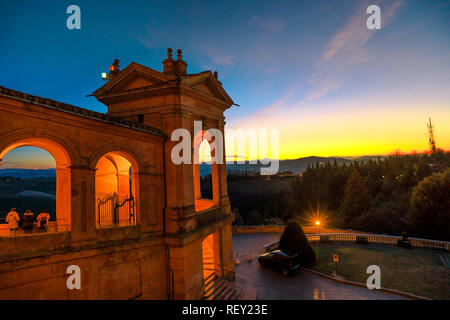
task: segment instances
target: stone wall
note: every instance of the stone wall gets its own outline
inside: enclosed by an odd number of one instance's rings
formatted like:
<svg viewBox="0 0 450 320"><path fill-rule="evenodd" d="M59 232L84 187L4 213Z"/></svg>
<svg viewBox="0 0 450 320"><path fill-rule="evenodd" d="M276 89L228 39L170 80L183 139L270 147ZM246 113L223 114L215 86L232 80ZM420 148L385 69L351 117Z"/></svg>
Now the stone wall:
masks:
<svg viewBox="0 0 450 320"><path fill-rule="evenodd" d="M79 250L68 250L58 253L52 252L32 258L24 258L0 262L0 299L143 299L167 299L167 280L165 248L161 240L153 241L147 241L118 244L111 246ZM81 270L81 290L68 290L66 283L69 276L66 272L69 265L78 265Z"/></svg>

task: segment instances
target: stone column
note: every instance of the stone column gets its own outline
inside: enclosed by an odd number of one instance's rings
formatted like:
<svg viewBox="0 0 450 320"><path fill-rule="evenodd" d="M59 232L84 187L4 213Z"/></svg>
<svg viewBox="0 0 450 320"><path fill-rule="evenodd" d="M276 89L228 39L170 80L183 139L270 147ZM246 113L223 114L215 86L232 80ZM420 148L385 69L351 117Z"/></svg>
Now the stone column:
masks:
<svg viewBox="0 0 450 320"><path fill-rule="evenodd" d="M225 141L225 134L224 129L225 125L225 121L219 119L218 124L218 128L223 134L223 144L224 148L223 155L223 164L218 165L219 169L218 169L220 180L220 205L225 206L227 212L225 213L230 213L231 211L227 188L227 179L226 164Z"/></svg>
<svg viewBox="0 0 450 320"><path fill-rule="evenodd" d="M56 222L58 231L71 231L71 172L70 168L64 167L57 167L56 170Z"/></svg>
<svg viewBox="0 0 450 320"><path fill-rule="evenodd" d="M76 167L72 166L70 169L70 174L71 180L70 184L71 192L71 240L73 244L80 243L87 243L95 240L96 236L95 205L95 169L87 167Z"/></svg>
<svg viewBox="0 0 450 320"><path fill-rule="evenodd" d="M137 217L138 217L137 222L140 226L141 233L158 232L163 232L163 212L162 212L164 204L164 189L163 176L156 174L150 174L141 172L133 175L133 179L137 182L139 192L135 192L136 209Z"/></svg>
<svg viewBox="0 0 450 320"><path fill-rule="evenodd" d="M231 223L222 226L220 234L221 238L220 246L221 244L222 256L223 274L224 278L231 280L235 280L235 272L233 260L232 232L232 227Z"/></svg>
<svg viewBox="0 0 450 320"><path fill-rule="evenodd" d="M173 130L182 128L188 130L191 134L189 148L192 148L192 134L193 126L192 113L180 110L173 112L167 113L163 115L163 125L165 133L170 137L165 145L165 154L166 196L166 204L167 208L165 213L166 219L166 233L173 233L189 231L196 228L194 216L195 212L194 183L192 160L190 164L176 164L172 161L171 156L172 148L181 142L170 140Z"/></svg>
<svg viewBox="0 0 450 320"><path fill-rule="evenodd" d="M201 184L200 169L199 164L193 164L193 170L194 182L194 186L195 200L201 199L202 198L201 191Z"/></svg>

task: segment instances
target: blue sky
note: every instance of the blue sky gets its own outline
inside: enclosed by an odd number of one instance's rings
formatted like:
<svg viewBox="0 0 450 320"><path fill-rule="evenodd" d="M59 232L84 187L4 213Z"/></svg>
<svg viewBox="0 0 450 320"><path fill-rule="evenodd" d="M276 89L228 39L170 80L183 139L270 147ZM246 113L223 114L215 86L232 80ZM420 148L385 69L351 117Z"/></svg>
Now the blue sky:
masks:
<svg viewBox="0 0 450 320"><path fill-rule="evenodd" d="M350 155L391 152L395 146L405 151L426 149L425 127L428 115L435 120L438 143L450 150L450 104L450 23L450 1L298 1L22 1L0 1L0 42L0 85L103 112L107 109L93 97L85 97L103 84L100 76L116 58L120 59L122 69L133 60L161 71L167 48L182 49L190 74L208 69L217 70L225 88L239 106L226 112L227 124L230 128L263 126L281 129L280 153L283 159L311 155ZM369 4L377 4L381 7L382 30L370 31L365 27L366 9ZM67 30L66 25L66 7L76 3L81 9L81 30ZM350 132L333 141L334 132ZM362 140L355 140L356 130L361 130ZM411 144L407 137L418 140ZM371 129L365 134L364 127Z"/></svg>

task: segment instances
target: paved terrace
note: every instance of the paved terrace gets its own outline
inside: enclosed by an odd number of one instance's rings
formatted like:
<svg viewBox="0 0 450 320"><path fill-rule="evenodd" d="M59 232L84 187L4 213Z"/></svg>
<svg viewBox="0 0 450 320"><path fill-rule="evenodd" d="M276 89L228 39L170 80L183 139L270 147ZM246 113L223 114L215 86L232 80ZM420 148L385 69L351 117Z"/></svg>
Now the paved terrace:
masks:
<svg viewBox="0 0 450 320"><path fill-rule="evenodd" d="M301 271L291 276L285 277L281 273L271 269L260 267L257 258L259 254L263 252L263 245L279 240L279 233L258 234L233 234L233 238L234 258L239 257L241 264L235 266L237 282L245 288L251 287L257 290L257 299L290 300L404 300L408 298L383 292L346 284L342 284L307 272ZM253 258L253 262L246 262L249 255Z"/></svg>

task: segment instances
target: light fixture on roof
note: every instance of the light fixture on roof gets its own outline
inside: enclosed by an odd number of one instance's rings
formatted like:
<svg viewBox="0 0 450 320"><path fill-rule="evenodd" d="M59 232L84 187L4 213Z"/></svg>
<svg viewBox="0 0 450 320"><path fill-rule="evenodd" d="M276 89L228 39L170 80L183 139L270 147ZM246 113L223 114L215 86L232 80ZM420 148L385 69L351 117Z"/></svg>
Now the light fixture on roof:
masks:
<svg viewBox="0 0 450 320"><path fill-rule="evenodd" d="M110 79L117 74L120 70L119 65L120 61L117 59L115 59L112 65L109 66L109 73L103 72L102 75L102 79L104 80L108 80Z"/></svg>

